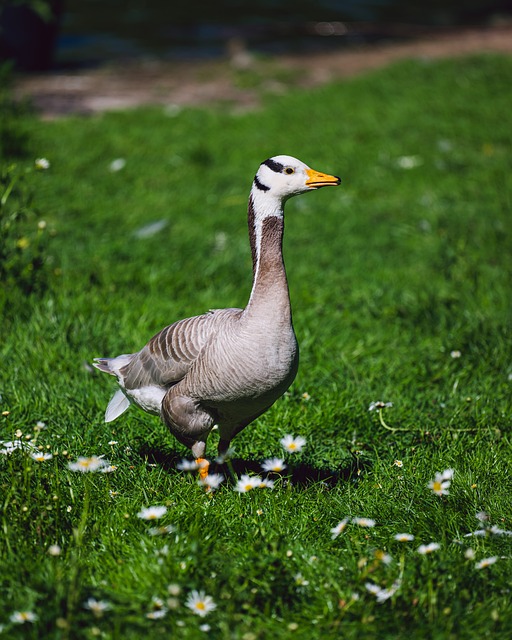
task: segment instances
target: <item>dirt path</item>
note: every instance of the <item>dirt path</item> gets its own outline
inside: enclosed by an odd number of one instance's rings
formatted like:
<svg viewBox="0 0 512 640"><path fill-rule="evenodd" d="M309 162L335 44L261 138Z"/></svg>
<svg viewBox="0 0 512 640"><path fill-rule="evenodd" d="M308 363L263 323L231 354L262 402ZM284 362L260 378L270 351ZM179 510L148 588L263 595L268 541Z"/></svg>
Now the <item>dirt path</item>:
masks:
<svg viewBox="0 0 512 640"><path fill-rule="evenodd" d="M239 110L257 108L262 93L284 92L291 86L307 87L381 67L399 59L415 57L428 58L439 58L483 52L497 52L512 54L512 25L435 33L405 43L384 44L342 49L336 52L304 55L286 55L270 60L255 58L242 49L234 48L230 57L223 61L181 62L147 61L115 64L96 69L72 72L55 72L21 77L16 81L15 94L19 97L29 97L42 118L49 119L70 114L92 114L108 110L117 110L147 104L162 104L172 110L182 106L224 102Z"/></svg>

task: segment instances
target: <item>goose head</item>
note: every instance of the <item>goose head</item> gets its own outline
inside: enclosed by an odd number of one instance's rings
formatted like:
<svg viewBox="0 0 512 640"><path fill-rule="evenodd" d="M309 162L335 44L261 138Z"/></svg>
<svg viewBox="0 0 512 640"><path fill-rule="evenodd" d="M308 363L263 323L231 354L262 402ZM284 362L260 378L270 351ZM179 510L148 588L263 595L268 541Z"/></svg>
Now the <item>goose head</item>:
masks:
<svg viewBox="0 0 512 640"><path fill-rule="evenodd" d="M257 191L270 197L285 201L290 197L326 186L334 186L339 185L341 181L339 177L319 172L311 168L296 158L285 155L279 155L268 159L261 164L254 179L254 186Z"/></svg>

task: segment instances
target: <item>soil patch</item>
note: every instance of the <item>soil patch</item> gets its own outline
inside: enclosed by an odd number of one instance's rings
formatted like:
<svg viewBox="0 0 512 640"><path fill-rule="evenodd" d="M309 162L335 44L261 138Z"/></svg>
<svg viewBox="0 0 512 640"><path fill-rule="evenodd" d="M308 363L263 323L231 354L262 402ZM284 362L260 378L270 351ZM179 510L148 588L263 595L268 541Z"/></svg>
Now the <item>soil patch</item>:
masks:
<svg viewBox="0 0 512 640"><path fill-rule="evenodd" d="M303 55L285 55L270 59L263 59L253 55L235 43L226 59L213 61L167 62L156 60L117 62L99 68L69 72L60 71L22 76L17 79L14 90L18 98L29 98L42 118L49 119L72 114L90 114L151 104L163 105L172 110L183 106L225 103L235 110L253 109L259 105L262 94L285 92L288 88L298 86L307 88L381 67L399 59L416 58L432 59L486 52L512 53L512 25L433 32L412 41L345 48L332 52Z"/></svg>

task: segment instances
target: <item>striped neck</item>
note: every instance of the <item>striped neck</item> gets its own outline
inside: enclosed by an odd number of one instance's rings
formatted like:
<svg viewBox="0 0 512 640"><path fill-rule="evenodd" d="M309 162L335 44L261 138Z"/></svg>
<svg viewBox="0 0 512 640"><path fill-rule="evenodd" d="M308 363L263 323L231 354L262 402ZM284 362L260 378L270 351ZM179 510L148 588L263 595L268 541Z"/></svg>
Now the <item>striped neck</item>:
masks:
<svg viewBox="0 0 512 640"><path fill-rule="evenodd" d="M289 309L289 301L288 288L282 252L282 248L284 229L284 214L282 200L274 197L254 185L249 199L248 210L248 218L249 234L253 264L253 285L247 309L251 309L255 306L264 305L266 300L272 300L276 303L281 302Z"/></svg>

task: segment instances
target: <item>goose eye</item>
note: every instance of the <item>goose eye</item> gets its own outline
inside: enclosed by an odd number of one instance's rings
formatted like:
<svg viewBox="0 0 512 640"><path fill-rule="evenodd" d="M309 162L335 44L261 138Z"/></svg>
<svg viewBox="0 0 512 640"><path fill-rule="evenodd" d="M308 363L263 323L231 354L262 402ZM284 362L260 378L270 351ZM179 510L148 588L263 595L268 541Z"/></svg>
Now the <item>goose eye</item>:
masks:
<svg viewBox="0 0 512 640"><path fill-rule="evenodd" d="M287 175L290 175L294 173L294 169L290 167L286 167L284 171Z"/></svg>

